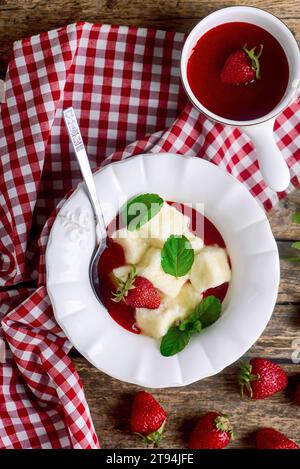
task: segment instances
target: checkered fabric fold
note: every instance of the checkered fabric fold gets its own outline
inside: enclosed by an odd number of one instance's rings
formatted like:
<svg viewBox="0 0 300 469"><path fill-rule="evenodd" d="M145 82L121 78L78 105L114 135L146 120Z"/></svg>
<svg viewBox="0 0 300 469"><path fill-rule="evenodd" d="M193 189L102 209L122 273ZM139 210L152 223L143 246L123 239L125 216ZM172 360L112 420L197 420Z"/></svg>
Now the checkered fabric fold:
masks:
<svg viewBox="0 0 300 469"><path fill-rule="evenodd" d="M150 29L78 23L16 42L9 65L0 116L0 253L1 340L6 343L6 360L0 367L0 447L9 448L95 448L99 446L79 377L68 355L71 345L55 322L51 305L45 286L45 269L44 254L49 232L59 206L81 179L62 120L62 109L72 105L77 115L92 167L146 152L174 152L208 159L243 182L265 209L269 209L287 193L275 194L263 182L252 145L240 131L212 123L189 105L180 84L179 73L180 52L185 38L183 34ZM300 165L300 104L295 102L276 120L275 131L277 142L290 168L292 177L291 190L299 185Z"/></svg>

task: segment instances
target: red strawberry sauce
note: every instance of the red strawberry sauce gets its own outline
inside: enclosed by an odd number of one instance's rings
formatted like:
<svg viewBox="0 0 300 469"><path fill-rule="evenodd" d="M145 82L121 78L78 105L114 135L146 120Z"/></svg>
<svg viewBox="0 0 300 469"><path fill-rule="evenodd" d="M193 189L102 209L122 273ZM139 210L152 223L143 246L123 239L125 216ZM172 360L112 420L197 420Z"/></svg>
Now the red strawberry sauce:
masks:
<svg viewBox="0 0 300 469"><path fill-rule="evenodd" d="M141 333L135 324L135 319L134 308L126 305L124 301L116 302L112 300L112 293L116 288L110 277L112 270L125 264L124 252L122 247L109 238L108 245L100 258L98 270L100 279L100 292L103 304L107 309L111 317L120 325L127 330L134 333ZM194 234L204 238L204 245L217 245L224 248L225 243L220 233L214 225L205 217L193 208L188 207L181 204L176 204L179 210L184 207L184 214L190 217L191 221L190 226L191 230ZM228 289L228 283L225 283L218 287L210 289L205 292L203 296L214 295L223 301ZM119 228L118 218L110 224ZM197 228L204 226L204 233L198 229Z"/></svg>
<svg viewBox="0 0 300 469"><path fill-rule="evenodd" d="M187 65L187 75L190 86L197 99L210 111L224 118L235 120L249 120L261 117L272 111L282 98L287 87L289 76L289 68L287 59L283 49L277 40L267 31L253 24L241 22L232 22L223 24L211 29L200 38L193 50ZM241 49L246 45L248 49L259 45L263 44L263 52L259 60L261 77L260 79L246 85L230 85L222 82L220 78L221 71L228 57L233 53Z"/></svg>

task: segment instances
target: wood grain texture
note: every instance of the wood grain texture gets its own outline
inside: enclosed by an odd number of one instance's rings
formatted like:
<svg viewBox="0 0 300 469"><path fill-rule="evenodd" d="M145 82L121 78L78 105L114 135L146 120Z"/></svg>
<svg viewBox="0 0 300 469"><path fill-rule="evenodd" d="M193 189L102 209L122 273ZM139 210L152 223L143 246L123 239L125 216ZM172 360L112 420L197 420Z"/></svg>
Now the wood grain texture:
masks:
<svg viewBox="0 0 300 469"><path fill-rule="evenodd" d="M240 399L239 390L236 380L239 365L235 364L216 375L180 389L172 388L160 390L153 390L154 395L164 407L169 417L169 426L161 446L163 448L187 448L188 439L198 417L206 412L213 410L225 412L230 418L237 434L237 438L231 443L230 447L241 448L254 447L253 433L264 426L272 426L283 431L300 445L299 427L297 423L300 411L293 402L296 381L299 381L299 373L297 365L287 364L283 366L290 378L290 386L287 391L279 393L264 401L251 401L246 398ZM140 389L136 386L122 383L107 377L96 370L82 359L75 359L76 366L82 379L96 430L103 448L143 448L138 438L130 434L129 425L131 407L134 395Z"/></svg>
<svg viewBox="0 0 300 469"><path fill-rule="evenodd" d="M300 191L295 191L289 195L289 197L282 201L268 214L268 218L274 235L277 239L282 240L293 240L300 239L300 225L291 222L292 215L297 211L300 211Z"/></svg>
<svg viewBox="0 0 300 469"><path fill-rule="evenodd" d="M219 374L180 389L172 388L161 390L153 390L154 394L167 411L170 419L169 429L164 440L162 447L167 448L186 448L188 437L195 423L197 416L212 409L228 413L236 427L237 437L231 446L238 448L253 447L253 433L256 429L266 425L284 429L286 433L300 444L300 436L298 427L295 423L296 415L300 416L300 409L293 404L293 397L296 383L300 382L299 365L291 363L291 359L297 340L300 347L300 305L281 305L276 307L272 317L263 335L244 357L246 359L257 355L272 359L276 357L288 374L290 379L290 385L287 391L278 394L262 402L253 402L246 399L240 400L236 377L238 367L237 363L229 367ZM134 385L122 383L105 375L94 368L81 357L77 357L73 360L82 379L97 433L100 435L102 446L106 448L137 448L141 447L139 440L132 436L129 431L130 412L133 396L140 387Z"/></svg>
<svg viewBox="0 0 300 469"><path fill-rule="evenodd" d="M0 0L0 70L4 73L9 57L12 45L15 40L77 21L83 21L152 27L186 32L190 30L200 19L218 8L235 5L248 5L249 1L239 0L234 0L223 2L218 1L184 0L132 0L128 2L128 0L54 0L50 1L44 0ZM264 8L284 20L299 40L300 36L300 1L274 1L257 0L250 5Z"/></svg>
<svg viewBox="0 0 300 469"><path fill-rule="evenodd" d="M283 431L300 445L300 432L298 422L300 411L293 403L293 395L296 382L300 382L300 365L292 363L292 354L300 350L300 284L299 279L300 265L281 261L281 280L276 308L264 334L247 353L247 357L259 355L281 363L290 376L291 385L288 390L262 402L253 402L240 399L236 382L237 363L217 375L181 389L154 390L154 394L165 408L169 415L170 424L163 444L163 448L186 448L189 435L198 416L210 410L222 410L231 415L232 422L236 427L237 439L232 443L232 447L253 447L253 432L263 426L273 426ZM150 27L187 32L205 15L224 6L250 4L247 0L220 1L182 0L51 0L0 0L0 77L4 76L13 42L18 39L77 21L85 21ZM115 380L95 369L74 350L72 356L83 383L96 429L103 448L141 448L140 441L130 434L128 426L132 399L138 387ZM268 216L274 234L277 239L280 255L285 256L293 252L290 247L292 241L300 238L300 226L291 222L291 216L300 206L300 190L281 202ZM251 5L263 8L280 17L300 40L300 1L256 0Z"/></svg>

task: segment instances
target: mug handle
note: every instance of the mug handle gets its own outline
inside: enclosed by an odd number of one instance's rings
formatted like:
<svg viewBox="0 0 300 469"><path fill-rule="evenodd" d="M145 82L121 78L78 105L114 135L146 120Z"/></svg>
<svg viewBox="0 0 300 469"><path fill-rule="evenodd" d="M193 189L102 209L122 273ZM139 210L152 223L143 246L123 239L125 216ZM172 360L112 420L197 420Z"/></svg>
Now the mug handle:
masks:
<svg viewBox="0 0 300 469"><path fill-rule="evenodd" d="M275 141L273 131L275 118L272 118L262 123L246 126L240 126L239 129L243 131L250 138L254 144L261 172L264 180L269 187L275 191L278 192L284 191L289 186L290 180L290 174L289 169Z"/></svg>

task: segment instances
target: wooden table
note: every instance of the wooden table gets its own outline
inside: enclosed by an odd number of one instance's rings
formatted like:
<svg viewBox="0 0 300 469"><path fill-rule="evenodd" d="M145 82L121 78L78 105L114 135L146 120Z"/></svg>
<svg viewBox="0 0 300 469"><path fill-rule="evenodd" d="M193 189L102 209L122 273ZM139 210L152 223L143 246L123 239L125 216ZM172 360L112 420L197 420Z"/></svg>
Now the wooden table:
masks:
<svg viewBox="0 0 300 469"><path fill-rule="evenodd" d="M154 394L165 408L169 415L170 424L162 446L166 448L186 448L188 437L198 415L210 410L221 410L229 414L236 427L237 438L231 446L237 448L253 447L252 432L263 426L273 426L283 431L300 445L300 434L299 425L300 409L293 404L293 393L296 381L300 382L300 366L292 363L292 354L298 343L299 357L300 361L300 284L299 280L300 264L281 262L281 281L277 304L272 317L263 335L247 354L247 357L259 356L269 358L282 365L291 378L291 386L289 390L259 403L240 399L236 382L237 364L233 365L218 375L180 389L155 390ZM223 2L219 1L183 0L80 0L0 0L0 77L4 76L13 41L23 37L80 20L95 22L158 27L169 30L188 31L204 16L220 7L238 4L248 4L243 0ZM86 360L74 353L74 360L78 371L82 379L96 429L103 448L140 448L140 442L128 432L128 423L132 398L138 387L114 380L92 367ZM291 216L300 204L300 192L294 192L274 210L268 216L279 247L280 254L285 255L291 252L290 245L293 240L300 239L300 225L291 224ZM300 43L300 0L257 0L251 5L264 8L281 18L291 28Z"/></svg>

